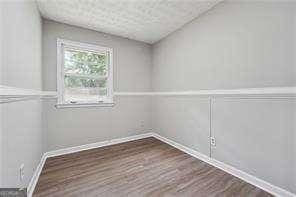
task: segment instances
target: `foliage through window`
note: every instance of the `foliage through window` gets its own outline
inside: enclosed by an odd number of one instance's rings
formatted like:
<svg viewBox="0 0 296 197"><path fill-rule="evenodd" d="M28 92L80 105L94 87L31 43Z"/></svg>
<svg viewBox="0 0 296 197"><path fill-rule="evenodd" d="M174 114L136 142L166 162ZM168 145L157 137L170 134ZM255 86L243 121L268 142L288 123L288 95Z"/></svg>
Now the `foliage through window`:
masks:
<svg viewBox="0 0 296 197"><path fill-rule="evenodd" d="M113 101L112 95L113 91L112 70L112 49L86 44L62 40L58 39L58 78L59 104L97 104L112 103Z"/></svg>

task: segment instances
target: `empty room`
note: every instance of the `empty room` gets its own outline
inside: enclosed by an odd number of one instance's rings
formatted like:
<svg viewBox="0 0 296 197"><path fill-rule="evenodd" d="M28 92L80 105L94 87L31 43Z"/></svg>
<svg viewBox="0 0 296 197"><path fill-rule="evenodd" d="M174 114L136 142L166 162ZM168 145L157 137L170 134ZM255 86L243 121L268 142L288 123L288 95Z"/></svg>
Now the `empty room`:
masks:
<svg viewBox="0 0 296 197"><path fill-rule="evenodd" d="M0 0L0 197L162 197L174 196L179 197L296 197L296 1L280 0Z"/></svg>

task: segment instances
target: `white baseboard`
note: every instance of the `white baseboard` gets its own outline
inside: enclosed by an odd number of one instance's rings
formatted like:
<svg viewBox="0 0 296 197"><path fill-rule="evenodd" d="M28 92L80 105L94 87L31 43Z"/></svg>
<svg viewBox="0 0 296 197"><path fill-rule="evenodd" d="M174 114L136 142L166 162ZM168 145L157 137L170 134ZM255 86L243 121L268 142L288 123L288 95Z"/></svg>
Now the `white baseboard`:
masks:
<svg viewBox="0 0 296 197"><path fill-rule="evenodd" d="M35 171L27 188L27 196L30 197L34 194L33 193L34 190L40 175L46 160L46 154L43 154L43 155L40 162L37 167Z"/></svg>
<svg viewBox="0 0 296 197"><path fill-rule="evenodd" d="M143 134L137 135L121 138L120 138L98 142L84 145L67 148L57 150L53 151L50 151L46 153L47 158L49 157L53 157L61 155L73 153L85 150L107 146L120 143L131 141L144 138L151 137L152 135L152 133L147 133Z"/></svg>
<svg viewBox="0 0 296 197"><path fill-rule="evenodd" d="M81 151L96 148L117 144L130 141L141 139L149 137L154 137L196 158L205 162L239 178L249 183L270 193L276 196L287 197L296 197L296 195L279 187L273 185L263 180L253 176L247 173L237 169L229 165L209 157L201 153L162 136L156 133L146 133L144 134L136 135L128 137L109 140L101 142L94 143L78 146L62 149L57 150L44 153L38 166L30 182L28 187L27 192L28 197L31 197L32 195L43 167L47 158Z"/></svg>
<svg viewBox="0 0 296 197"><path fill-rule="evenodd" d="M174 141L159 135L160 134L152 133L152 136L176 148L190 155L211 165L220 169L249 183L268 192L273 195L283 197L296 197L296 195L290 192L265 181L233 167L229 165L209 157L199 152L180 144Z"/></svg>
<svg viewBox="0 0 296 197"><path fill-rule="evenodd" d="M151 133L146 133L144 134L136 135L127 137L114 139L105 141L78 146L62 149L51 151L44 153L39 164L36 169L32 178L27 188L27 195L28 197L32 197L34 190L40 175L43 167L47 158L73 153L85 150L108 146L125 142L132 141L149 137L151 137L154 135Z"/></svg>

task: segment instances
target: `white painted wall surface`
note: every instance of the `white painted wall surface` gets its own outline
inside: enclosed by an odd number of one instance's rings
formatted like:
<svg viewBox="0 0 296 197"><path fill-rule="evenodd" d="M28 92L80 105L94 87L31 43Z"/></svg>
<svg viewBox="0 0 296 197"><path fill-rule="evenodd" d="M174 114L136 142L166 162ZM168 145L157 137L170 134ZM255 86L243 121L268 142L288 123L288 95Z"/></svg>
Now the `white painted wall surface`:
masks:
<svg viewBox="0 0 296 197"><path fill-rule="evenodd" d="M293 146L294 141L293 136L295 132L293 127L294 99L218 99L213 102L212 127L212 134L216 140L216 146L212 148L212 156L216 159L222 161L246 172L290 191L296 192L295 187L291 187L294 178L292 175L295 168L293 161L296 155Z"/></svg>
<svg viewBox="0 0 296 197"><path fill-rule="evenodd" d="M3 166L3 145L2 141L3 137L2 134L3 136L2 132L3 128L2 127L3 123L2 122L2 106L0 106L0 187L2 187L3 182L2 178L3 180L3 171L2 173L3 169L2 170Z"/></svg>
<svg viewBox="0 0 296 197"><path fill-rule="evenodd" d="M49 102L44 106L47 111L46 115L48 150L53 150L66 147L79 145L132 135L148 132L151 127L151 116L150 112L151 104L151 99L147 97L115 97L115 107L101 108L103 107L89 108L79 108L57 109L54 108L55 101ZM47 20L43 20L43 84L44 90L56 90L56 39L61 38L113 48L114 64L114 91L151 91L151 71L152 53L150 45L135 41L94 31L54 22Z"/></svg>
<svg viewBox="0 0 296 197"><path fill-rule="evenodd" d="M3 158L2 158L3 153L2 138L2 107L0 104L0 188L2 185L2 162ZM0 84L2 84L2 69L3 65L2 60L3 62L2 53L2 41L3 43L2 31L0 31ZM4 5L0 4L0 27L3 27L3 6Z"/></svg>
<svg viewBox="0 0 296 197"><path fill-rule="evenodd" d="M296 86L295 59L295 30L296 2L274 2L227 1L222 3L153 46L153 57L152 86L155 91L176 91L210 89L255 88L278 86ZM296 193L293 183L293 170L295 173L295 146L296 140L291 137L296 134L293 117L293 102L284 100L273 102L268 99L264 99L259 102L255 100L241 101L220 101L213 106L214 116L212 125L217 139L217 145L212 152L214 158L234 166L282 188ZM153 130L182 144L208 155L209 141L200 143L201 135L204 142L211 131L207 126L209 110L206 100L190 97L165 97L155 99L153 125Z"/></svg>
<svg viewBox="0 0 296 197"><path fill-rule="evenodd" d="M291 186L290 187L294 188L295 191L296 189L295 190L296 186L296 155L295 157L296 153L296 102L294 99L294 104L292 105L294 105L293 109L294 107L293 116L294 120L293 120L294 122L294 126L292 136L294 136L293 140L294 138L293 145L294 145L293 152L294 157L293 158L293 162L294 176L293 174L294 180Z"/></svg>
<svg viewBox="0 0 296 197"><path fill-rule="evenodd" d="M219 4L213 9L172 34L153 46L153 86L155 90L164 91L173 91L207 89L222 89L263 87L282 86L292 86L296 84L294 59L295 55L295 15L296 6L295 2L277 2L269 3L265 1L260 3L244 1L244 2L227 1Z"/></svg>
<svg viewBox="0 0 296 197"><path fill-rule="evenodd" d="M0 3L2 14L0 26L1 32L1 46L3 50L1 52L2 59L1 64L1 73L2 77L1 84L23 88L42 89L41 78L41 19L35 2L31 1L1 1ZM23 102L3 104L1 106L2 113L1 124L2 131L1 138L1 165L2 172L1 176L2 180L0 187L26 187L36 167L40 160L43 151L42 146L42 123L41 118L42 106L40 101L23 101ZM21 164L25 164L25 178L21 183L19 175L19 168Z"/></svg>
<svg viewBox="0 0 296 197"><path fill-rule="evenodd" d="M36 168L40 161L41 157L43 153L43 134L41 117L42 105L41 101L35 100L29 100L31 101L26 101L4 104L2 106L3 114L2 118L3 128L3 138L2 142L3 150L2 148L3 154L2 166L3 168L2 174L3 182L2 187L27 187L30 180ZM25 164L25 179L22 181L20 181L19 168L21 164Z"/></svg>
<svg viewBox="0 0 296 197"><path fill-rule="evenodd" d="M205 98L199 98L195 96L183 96L177 97L171 96L165 97L155 97L153 101L153 121L154 131L158 132L162 135L181 144L185 145L206 155L210 157L210 147L209 140L210 136L209 129L210 124L209 119L210 114L209 105L209 100Z"/></svg>

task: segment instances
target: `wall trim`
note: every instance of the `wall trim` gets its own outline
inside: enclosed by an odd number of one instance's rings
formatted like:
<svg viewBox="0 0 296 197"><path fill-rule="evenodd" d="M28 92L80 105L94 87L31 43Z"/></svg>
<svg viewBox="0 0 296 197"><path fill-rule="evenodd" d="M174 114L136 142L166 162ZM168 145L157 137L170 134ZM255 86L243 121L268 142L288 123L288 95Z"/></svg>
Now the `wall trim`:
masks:
<svg viewBox="0 0 296 197"><path fill-rule="evenodd" d="M145 92L120 92L118 91L114 92L114 96L196 96L208 98L287 98L296 97L296 86L291 87L277 87L255 88L233 89L200 90L179 91ZM18 88L9 86L0 85L0 104L3 103L15 102L19 101L37 99L57 99L57 91L43 91L31 89Z"/></svg>
<svg viewBox="0 0 296 197"><path fill-rule="evenodd" d="M228 97L237 97L241 98L254 97L263 97L261 98L270 97L295 97L296 95L296 87L294 86L292 87L277 87L255 88L233 89L224 89L208 90L184 91L152 92L114 92L114 96L191 96L212 97L223 97L221 98Z"/></svg>
<svg viewBox="0 0 296 197"><path fill-rule="evenodd" d="M105 141L67 148L51 151L44 153L38 166L34 173L33 177L32 177L28 187L27 192L28 197L31 197L33 193L40 175L43 167L47 158L63 155L96 148L103 147L116 144L145 138L150 137L154 137L159 140L176 148L190 155L211 165L218 168L251 184L276 196L287 197L296 197L296 195L290 192L265 181L247 173L235 168L235 167L231 166L220 161L214 159L197 151L187 147L167 138L160 135L156 133L151 132L149 133L145 133L143 134L126 137L108 140Z"/></svg>
<svg viewBox="0 0 296 197"><path fill-rule="evenodd" d="M143 133L145 134L135 135L127 137L113 139L100 142L92 143L79 146L76 146L68 148L60 149L52 151L47 152L46 155L47 158L52 157L68 154L86 150L102 147L108 146L125 142L141 139L149 137L152 137L152 133Z"/></svg>
<svg viewBox="0 0 296 197"><path fill-rule="evenodd" d="M132 141L149 137L151 137L154 135L151 133L145 133L143 134L135 135L127 137L113 139L100 142L92 143L79 146L77 146L61 149L56 150L47 152L45 152L41 158L40 162L37 167L35 171L27 188L27 195L28 197L32 197L35 188L42 170L44 165L47 158L63 155L91 149L108 146L125 142Z"/></svg>
<svg viewBox="0 0 296 197"><path fill-rule="evenodd" d="M3 103L15 102L20 101L26 100L41 99L51 99L56 98L57 95L55 91L43 91L31 89L18 88L9 86L6 86L0 85L0 104Z"/></svg>
<svg viewBox="0 0 296 197"><path fill-rule="evenodd" d="M27 195L28 197L32 197L33 193L35 188L40 175L44 165L47 158L46 154L43 154L41 158L40 162L37 167L33 175L27 188Z"/></svg>
<svg viewBox="0 0 296 197"><path fill-rule="evenodd" d="M251 184L268 192L273 195L277 196L286 197L296 197L296 194L294 194L286 190L272 184L247 173L227 164L209 157L199 152L187 147L167 138L160 135L156 133L152 133L152 136L188 154L213 166L218 168Z"/></svg>

